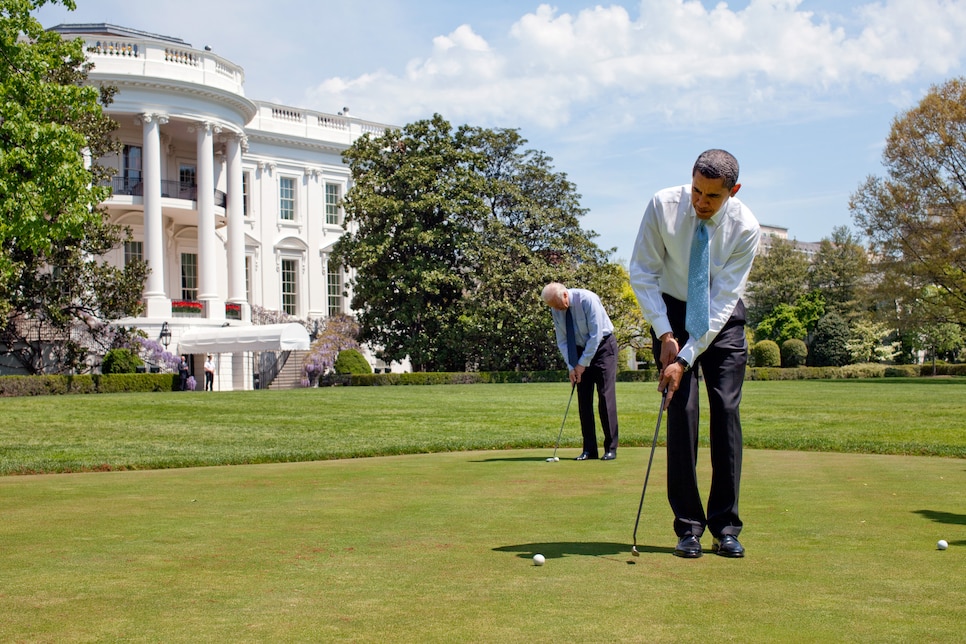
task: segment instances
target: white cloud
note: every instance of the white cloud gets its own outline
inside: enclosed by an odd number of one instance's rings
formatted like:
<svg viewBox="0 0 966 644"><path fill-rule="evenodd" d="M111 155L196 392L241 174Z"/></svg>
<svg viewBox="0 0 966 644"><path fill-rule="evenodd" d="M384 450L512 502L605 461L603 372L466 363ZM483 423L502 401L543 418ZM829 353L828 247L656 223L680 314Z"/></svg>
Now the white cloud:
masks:
<svg viewBox="0 0 966 644"><path fill-rule="evenodd" d="M672 124L700 120L723 121L781 115L809 114L852 87L888 87L926 74L940 75L960 64L966 52L966 2L939 0L895 0L862 6L846 17L800 10L801 0L752 0L739 11L722 2L710 9L697 0L642 0L634 17L622 5L598 6L570 14L544 5L520 18L492 44L467 23L435 39L427 56L409 61L403 72L381 71L351 79L325 81L305 94L309 104L359 106L385 120L399 123L439 112L450 119L484 125L531 124L552 129L568 123L586 111L620 122L656 118Z"/></svg>

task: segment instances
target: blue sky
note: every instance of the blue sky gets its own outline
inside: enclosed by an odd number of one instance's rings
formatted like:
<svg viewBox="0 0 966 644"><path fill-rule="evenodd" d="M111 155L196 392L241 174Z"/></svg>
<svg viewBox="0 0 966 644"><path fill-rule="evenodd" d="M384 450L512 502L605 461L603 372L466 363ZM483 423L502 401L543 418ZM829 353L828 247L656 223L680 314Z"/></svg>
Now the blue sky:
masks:
<svg viewBox="0 0 966 644"><path fill-rule="evenodd" d="M741 164L741 197L762 223L789 228L789 237L816 242L843 224L854 229L847 202L867 176L884 174L880 153L894 117L916 104L933 85L966 73L966 3L961 0L748 0L725 3L702 0L649 0L594 3L572 0L543 4L521 0L340 0L173 0L151 3L122 0L78 0L74 13L57 6L44 7L36 15L46 27L66 22L105 22L181 38L198 49L206 46L245 69L248 97L334 113L348 106L353 117L400 125L438 113L453 124L518 129L530 147L546 152L576 186L588 213L582 222L602 248L617 248L613 259L628 260L646 200L661 187L687 183L695 156L716 146L733 152Z"/></svg>

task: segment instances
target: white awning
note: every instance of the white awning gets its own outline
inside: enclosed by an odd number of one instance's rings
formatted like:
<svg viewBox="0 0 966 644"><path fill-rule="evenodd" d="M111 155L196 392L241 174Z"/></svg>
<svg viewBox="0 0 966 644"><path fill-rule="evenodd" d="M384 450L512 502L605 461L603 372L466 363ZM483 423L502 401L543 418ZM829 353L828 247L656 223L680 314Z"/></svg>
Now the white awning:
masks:
<svg viewBox="0 0 966 644"><path fill-rule="evenodd" d="M295 323L285 324L237 326L206 328L194 328L186 330L180 339L178 352L184 354L225 353L268 351L308 350L310 346L310 339L307 331L302 325Z"/></svg>

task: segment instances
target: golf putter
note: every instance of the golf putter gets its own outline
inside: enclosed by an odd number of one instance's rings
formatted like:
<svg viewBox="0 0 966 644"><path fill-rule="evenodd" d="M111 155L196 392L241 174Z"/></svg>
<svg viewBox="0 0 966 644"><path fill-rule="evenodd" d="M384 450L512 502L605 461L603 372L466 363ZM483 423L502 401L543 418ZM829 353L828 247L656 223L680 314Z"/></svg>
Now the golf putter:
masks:
<svg viewBox="0 0 966 644"><path fill-rule="evenodd" d="M556 456L565 423L576 385L576 383L573 383L570 396L565 412L564 416L557 439L554 451L553 456L546 459L547 462L558 462L559 460Z"/></svg>
<svg viewBox="0 0 966 644"><path fill-rule="evenodd" d="M666 388L662 396L660 409L654 434L647 468L633 532L633 543L631 552L634 557L640 557L639 553L636 547L637 532L642 510L643 503L658 437L660 431L663 413L668 393Z"/></svg>

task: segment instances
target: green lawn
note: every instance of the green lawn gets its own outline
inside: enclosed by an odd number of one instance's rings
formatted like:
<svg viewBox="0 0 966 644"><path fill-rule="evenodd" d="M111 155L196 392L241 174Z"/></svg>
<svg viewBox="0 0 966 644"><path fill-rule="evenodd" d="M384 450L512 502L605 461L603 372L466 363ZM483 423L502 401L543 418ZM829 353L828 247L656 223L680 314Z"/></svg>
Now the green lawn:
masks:
<svg viewBox="0 0 966 644"><path fill-rule="evenodd" d="M0 399L0 474L119 469L135 469L313 460L395 454L553 446L570 393L567 383L427 386L345 387L284 391L80 395ZM933 455L966 457L966 378L904 380L747 382L742 409L746 445L755 448ZM617 383L622 446L650 445L659 399L654 383ZM574 402L561 444L578 446L579 432Z"/></svg>
<svg viewBox="0 0 966 644"><path fill-rule="evenodd" d="M742 493L744 560L673 558L674 537L664 492L664 450L658 449L637 540L641 558L630 557L631 538L659 400L653 384L620 383L622 447L617 461L578 463L576 408L570 409L560 463L547 463L570 391L566 384L356 388L285 392L87 396L0 400L3 471L142 468L138 471L0 476L0 641L61 642L121 641L600 642L810 641L849 642L962 641L966 610L966 380L895 381L747 383L744 410L747 443L762 447L797 446L810 451L750 448L746 453ZM260 461L264 464L153 470L143 468ZM700 477L708 482L708 453L701 448ZM548 557L543 568L531 564L537 551ZM946 552L935 549L940 537L951 543ZM371 458L339 458L369 454L400 454Z"/></svg>

